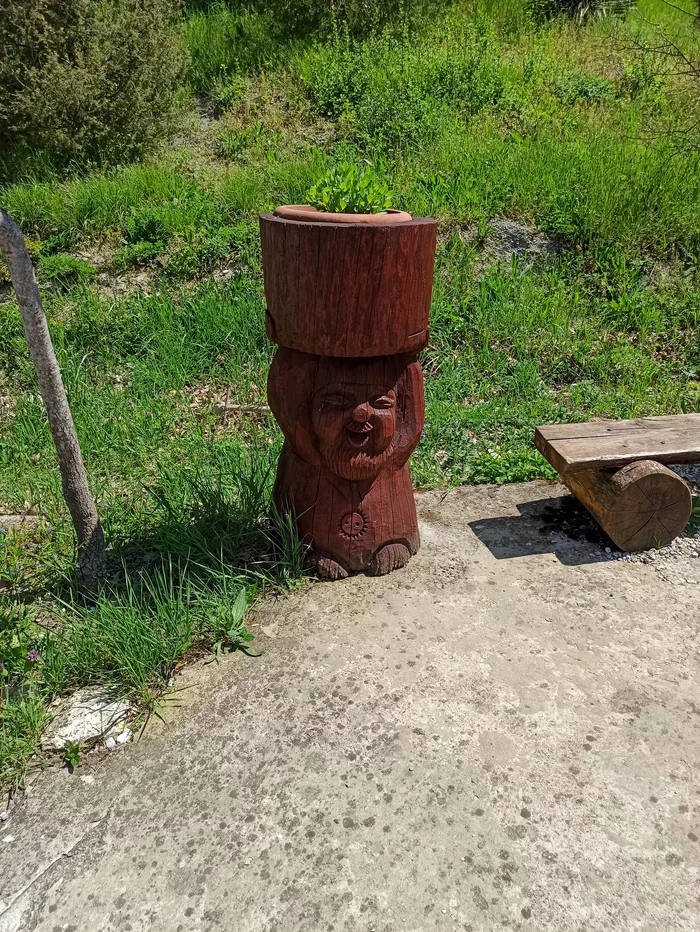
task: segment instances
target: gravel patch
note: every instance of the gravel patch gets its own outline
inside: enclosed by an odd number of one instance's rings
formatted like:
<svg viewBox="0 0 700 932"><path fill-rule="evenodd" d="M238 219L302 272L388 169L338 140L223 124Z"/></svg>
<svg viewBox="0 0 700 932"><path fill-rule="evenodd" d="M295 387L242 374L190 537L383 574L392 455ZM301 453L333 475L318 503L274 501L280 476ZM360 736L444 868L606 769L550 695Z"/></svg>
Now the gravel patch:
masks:
<svg viewBox="0 0 700 932"><path fill-rule="evenodd" d="M561 535L573 541L590 545L605 560L652 566L663 580L677 586L700 585L700 530L697 534L684 533L666 547L633 553L622 552L614 545L588 512L574 497L568 495L545 506L538 515L541 535ZM695 496L700 495L700 466L690 465L670 467L692 485Z"/></svg>
<svg viewBox="0 0 700 932"><path fill-rule="evenodd" d="M694 494L700 495L700 464L688 464L686 465L670 465L669 468L692 485Z"/></svg>
<svg viewBox="0 0 700 932"><path fill-rule="evenodd" d="M700 532L694 536L683 536L676 538L669 546L658 549L634 553L611 552L610 558L628 563L651 565L663 580L674 585L700 585Z"/></svg>

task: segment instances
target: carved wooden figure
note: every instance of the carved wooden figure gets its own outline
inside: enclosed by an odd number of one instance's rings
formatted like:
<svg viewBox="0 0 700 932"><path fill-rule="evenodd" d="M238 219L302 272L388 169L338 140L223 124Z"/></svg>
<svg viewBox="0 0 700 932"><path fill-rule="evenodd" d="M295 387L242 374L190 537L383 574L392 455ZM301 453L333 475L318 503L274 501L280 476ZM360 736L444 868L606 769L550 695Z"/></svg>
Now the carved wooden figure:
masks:
<svg viewBox="0 0 700 932"><path fill-rule="evenodd" d="M416 353L427 344L436 232L434 220L413 220L406 214L374 215L370 218L337 219L334 215L314 215L309 208L296 207L261 216L268 336L279 345L268 378L269 404L286 438L278 468L275 495L277 506L294 513L301 538L311 545L310 557L322 577L336 579L356 570L379 576L405 565L420 545L408 460L421 435L424 415L423 377Z"/></svg>

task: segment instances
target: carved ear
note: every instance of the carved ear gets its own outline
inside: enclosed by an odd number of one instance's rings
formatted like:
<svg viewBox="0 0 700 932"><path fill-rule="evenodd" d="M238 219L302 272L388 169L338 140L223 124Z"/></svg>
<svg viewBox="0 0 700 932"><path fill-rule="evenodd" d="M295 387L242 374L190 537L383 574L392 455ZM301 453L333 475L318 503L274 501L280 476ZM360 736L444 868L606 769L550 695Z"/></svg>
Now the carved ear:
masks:
<svg viewBox="0 0 700 932"><path fill-rule="evenodd" d="M279 346L273 359L268 377L267 390L270 407L287 440L299 457L311 465L318 466L322 461L315 442L311 419L311 400L319 362L319 357Z"/></svg>
<svg viewBox="0 0 700 932"><path fill-rule="evenodd" d="M424 381L422 371L415 354L401 357L394 357L400 370L396 383L397 405L397 426L393 462L398 469L405 464L418 443L424 426Z"/></svg>

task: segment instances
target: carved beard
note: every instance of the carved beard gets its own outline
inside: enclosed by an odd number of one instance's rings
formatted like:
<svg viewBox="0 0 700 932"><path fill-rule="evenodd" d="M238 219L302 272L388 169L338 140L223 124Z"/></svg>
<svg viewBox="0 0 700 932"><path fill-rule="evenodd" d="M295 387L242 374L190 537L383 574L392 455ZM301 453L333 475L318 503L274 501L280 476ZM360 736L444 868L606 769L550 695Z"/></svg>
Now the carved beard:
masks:
<svg viewBox="0 0 700 932"><path fill-rule="evenodd" d="M381 454L371 455L363 451L358 452L346 438L339 446L330 451L324 452L324 460L329 470L336 475L351 481L358 481L374 479L391 458L394 452L393 439Z"/></svg>

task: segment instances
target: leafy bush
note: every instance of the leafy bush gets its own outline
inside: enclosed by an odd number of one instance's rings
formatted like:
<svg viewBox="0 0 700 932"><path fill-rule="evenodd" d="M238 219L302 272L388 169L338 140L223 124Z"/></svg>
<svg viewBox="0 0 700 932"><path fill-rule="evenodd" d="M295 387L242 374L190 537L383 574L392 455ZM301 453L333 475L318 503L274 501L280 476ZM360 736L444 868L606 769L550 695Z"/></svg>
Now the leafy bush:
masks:
<svg viewBox="0 0 700 932"><path fill-rule="evenodd" d="M185 60L176 17L179 0L0 0L0 148L8 161L29 150L41 150L55 162L64 165L72 161L117 161L141 153L168 129L172 117L174 92Z"/></svg>
<svg viewBox="0 0 700 932"><path fill-rule="evenodd" d="M130 243L140 243L145 242L161 244L167 240L171 234L168 223L167 212L162 206L144 208L136 212L125 223L126 232Z"/></svg>
<svg viewBox="0 0 700 932"><path fill-rule="evenodd" d="M386 184L379 179L373 166L369 163L359 166L346 162L332 168L308 192L308 203L323 211L342 213L376 213L389 209L392 204L392 194Z"/></svg>
<svg viewBox="0 0 700 932"><path fill-rule="evenodd" d="M96 269L89 262L70 255L52 255L50 256L43 256L39 259L38 266L42 277L48 281L55 282L63 287L69 287L80 284L86 285L96 277Z"/></svg>
<svg viewBox="0 0 700 932"><path fill-rule="evenodd" d="M598 102L611 100L616 92L612 82L594 76L577 71L569 71L559 77L555 82L553 90L556 97L565 102L573 104L578 101Z"/></svg>

